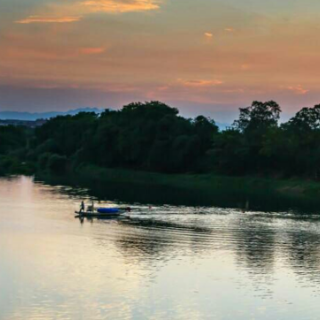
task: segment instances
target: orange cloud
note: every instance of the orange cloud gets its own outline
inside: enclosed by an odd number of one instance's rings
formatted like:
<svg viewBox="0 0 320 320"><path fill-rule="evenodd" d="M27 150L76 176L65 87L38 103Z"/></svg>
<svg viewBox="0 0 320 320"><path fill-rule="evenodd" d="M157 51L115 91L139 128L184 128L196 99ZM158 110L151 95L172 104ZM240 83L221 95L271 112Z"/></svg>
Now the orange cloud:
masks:
<svg viewBox="0 0 320 320"><path fill-rule="evenodd" d="M252 67L248 64L243 64L240 66L242 71L243 70L246 71L244 70L248 70Z"/></svg>
<svg viewBox="0 0 320 320"><path fill-rule="evenodd" d="M209 32L204 33L205 36L209 38L212 38L213 36L213 34Z"/></svg>
<svg viewBox="0 0 320 320"><path fill-rule="evenodd" d="M127 1L111 0L91 0L83 2L82 1L82 5L87 6L90 11L97 12L123 13L125 12L146 11L159 9L159 6L156 1L152 0L131 0Z"/></svg>
<svg viewBox="0 0 320 320"><path fill-rule="evenodd" d="M30 16L25 19L19 20L15 22L21 24L41 23L69 23L79 21L81 18L81 16L77 16L73 17L72 16L62 17L45 17L37 16L33 15L35 16Z"/></svg>
<svg viewBox="0 0 320 320"><path fill-rule="evenodd" d="M217 80L183 80L179 79L179 82L183 84L184 86L195 87L206 87L217 86L223 84L223 81Z"/></svg>
<svg viewBox="0 0 320 320"><path fill-rule="evenodd" d="M224 29L226 32L230 32L230 33L235 31L235 29L233 28L226 28Z"/></svg>
<svg viewBox="0 0 320 320"><path fill-rule="evenodd" d="M43 23L67 23L79 21L85 15L96 12L115 13L138 12L160 9L159 3L163 0L88 0L86 1L79 1L72 4L55 4L45 7L44 10L51 13L55 13L53 17L46 13L42 15L33 15L21 20L15 22L20 24Z"/></svg>
<svg viewBox="0 0 320 320"><path fill-rule="evenodd" d="M300 85L296 86L291 86L287 87L287 89L296 93L296 94L303 95L307 94L310 90L304 88Z"/></svg>
<svg viewBox="0 0 320 320"><path fill-rule="evenodd" d="M104 52L105 52L105 48L99 47L85 47L87 48L82 48L79 50L81 54L88 55L95 55L100 54Z"/></svg>

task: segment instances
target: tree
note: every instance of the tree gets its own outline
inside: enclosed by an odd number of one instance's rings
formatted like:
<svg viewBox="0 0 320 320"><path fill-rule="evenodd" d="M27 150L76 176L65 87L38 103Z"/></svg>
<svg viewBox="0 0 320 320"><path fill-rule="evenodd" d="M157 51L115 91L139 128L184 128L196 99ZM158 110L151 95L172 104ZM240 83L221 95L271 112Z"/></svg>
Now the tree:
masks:
<svg viewBox="0 0 320 320"><path fill-rule="evenodd" d="M276 102L272 101L264 102L254 101L250 107L244 108L240 108L240 114L239 119L235 121L233 126L240 131L245 133L249 133L259 131L263 131L267 128L277 126L281 111L280 106Z"/></svg>
<svg viewBox="0 0 320 320"><path fill-rule="evenodd" d="M316 130L320 129L320 104L316 105L312 108L304 108L297 112L295 116L291 119L289 121L286 126L287 129L292 130L298 132L305 133L308 131Z"/></svg>

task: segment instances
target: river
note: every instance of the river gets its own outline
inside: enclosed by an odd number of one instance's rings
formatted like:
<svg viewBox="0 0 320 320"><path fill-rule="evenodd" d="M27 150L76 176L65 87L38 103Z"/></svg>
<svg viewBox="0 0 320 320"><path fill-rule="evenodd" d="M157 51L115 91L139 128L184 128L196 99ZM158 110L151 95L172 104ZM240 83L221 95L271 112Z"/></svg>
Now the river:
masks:
<svg viewBox="0 0 320 320"><path fill-rule="evenodd" d="M19 176L0 179L0 320L97 319L155 319L212 319L216 320L283 319L287 320L318 319L320 312L320 215L300 215L289 211L242 211L236 208L165 205L142 203L133 203L112 199L102 201L101 206L114 203L132 207L132 211L124 218L108 220L79 220L73 216L82 198L88 200L95 199L88 189L34 182L34 178Z"/></svg>

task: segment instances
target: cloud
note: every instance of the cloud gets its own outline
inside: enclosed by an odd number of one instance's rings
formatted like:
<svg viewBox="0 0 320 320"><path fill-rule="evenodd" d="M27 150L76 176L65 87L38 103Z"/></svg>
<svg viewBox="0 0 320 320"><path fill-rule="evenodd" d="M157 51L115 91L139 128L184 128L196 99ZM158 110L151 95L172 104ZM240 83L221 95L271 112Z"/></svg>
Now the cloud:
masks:
<svg viewBox="0 0 320 320"><path fill-rule="evenodd" d="M185 80L179 79L178 81L185 86L192 87L208 87L217 86L223 84L224 82L220 80Z"/></svg>
<svg viewBox="0 0 320 320"><path fill-rule="evenodd" d="M89 0L82 2L82 5L87 7L90 11L97 12L119 13L130 12L143 11L156 10L160 8L158 2L151 0L129 0L125 1L113 0Z"/></svg>
<svg viewBox="0 0 320 320"><path fill-rule="evenodd" d="M86 48L82 48L78 51L82 54L87 55L94 55L101 54L106 51L105 48L101 47L84 47Z"/></svg>
<svg viewBox="0 0 320 320"><path fill-rule="evenodd" d="M245 71L250 69L252 67L248 64L243 64L240 66L241 70L244 70Z"/></svg>
<svg viewBox="0 0 320 320"><path fill-rule="evenodd" d="M209 32L207 32L203 34L208 38L212 38L213 36L213 34Z"/></svg>
<svg viewBox="0 0 320 320"><path fill-rule="evenodd" d="M73 16L60 17L56 17L40 16L32 15L34 16L30 16L25 19L20 20L16 21L16 23L21 24L41 23L68 23L75 22L81 20L81 16L77 16L71 17Z"/></svg>
<svg viewBox="0 0 320 320"><path fill-rule="evenodd" d="M298 86L291 86L287 87L287 89L296 93L296 94L303 95L307 94L310 90L304 88L300 85L296 85Z"/></svg>
<svg viewBox="0 0 320 320"><path fill-rule="evenodd" d="M230 27L231 28L227 28L223 29L227 32L230 32L231 33L235 31L235 29Z"/></svg>
<svg viewBox="0 0 320 320"><path fill-rule="evenodd" d="M51 5L46 8L46 11L54 12L54 17L47 14L41 15L32 15L24 19L15 22L21 24L42 23L67 23L76 22L82 19L82 17L88 14L97 12L112 13L142 12L145 11L155 10L160 9L159 0L89 0L85 1L79 1L72 4L57 4ZM66 14L71 14L67 16Z"/></svg>

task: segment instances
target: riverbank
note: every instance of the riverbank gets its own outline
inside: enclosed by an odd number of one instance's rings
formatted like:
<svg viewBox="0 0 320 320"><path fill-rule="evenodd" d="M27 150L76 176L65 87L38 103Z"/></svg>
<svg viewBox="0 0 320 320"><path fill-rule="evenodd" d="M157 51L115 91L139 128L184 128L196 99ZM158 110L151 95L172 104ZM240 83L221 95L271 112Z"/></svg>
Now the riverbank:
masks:
<svg viewBox="0 0 320 320"><path fill-rule="evenodd" d="M235 190L244 191L264 190L265 192L294 197L309 198L320 197L320 182L297 179L280 180L280 179L254 177L250 176L238 177L224 176L213 174L163 174L148 172L136 171L120 169L108 169L91 166L84 166L76 173L81 176L97 181L104 181L109 182L113 181L122 182L134 181L138 184L145 184L171 186L182 188L193 189L213 190L223 188L231 188Z"/></svg>
<svg viewBox="0 0 320 320"><path fill-rule="evenodd" d="M62 176L43 172L39 172L35 175L36 179L48 182L50 184L61 184L88 188L92 190L92 194L98 198L105 198L111 200L118 199L131 202L184 205L212 205L224 207L237 207L241 209L272 210L281 211L289 208L316 211L320 208L320 182L298 179L290 179L286 180L248 176L237 177L212 174L167 174L121 169L108 169L85 164L75 171ZM9 173L32 175L32 170L24 166L28 169L21 170L21 165L18 171Z"/></svg>
<svg viewBox="0 0 320 320"><path fill-rule="evenodd" d="M283 180L268 178L223 176L212 174L185 174L179 175L154 173L120 169L107 169L89 165L82 167L75 172L62 177L37 175L37 179L53 184L62 184L88 188L92 191L92 195L99 199L116 200L131 202L163 204L213 206L238 208L242 210L257 210L270 211L299 210L316 212L320 206L320 183L316 182L296 179Z"/></svg>

